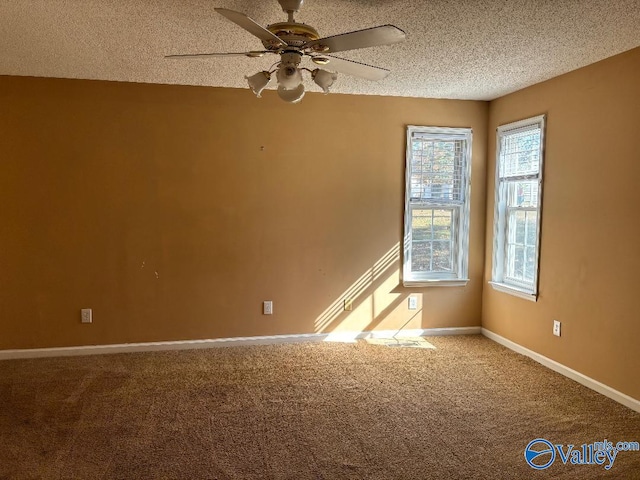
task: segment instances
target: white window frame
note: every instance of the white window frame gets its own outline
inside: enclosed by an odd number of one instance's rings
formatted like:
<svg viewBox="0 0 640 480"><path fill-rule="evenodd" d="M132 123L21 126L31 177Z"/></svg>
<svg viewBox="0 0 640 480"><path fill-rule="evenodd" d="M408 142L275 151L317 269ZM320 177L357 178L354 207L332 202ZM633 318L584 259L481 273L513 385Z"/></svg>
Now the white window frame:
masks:
<svg viewBox="0 0 640 480"><path fill-rule="evenodd" d="M404 252L402 281L404 286L411 287L440 286L465 286L468 282L469 232L471 175L472 128L458 128L415 126L407 126L407 140L405 181ZM456 202L425 200L418 202L411 202L411 177L412 139L414 134L422 134L431 136L435 139L451 139L462 140L466 142L463 154L461 200ZM453 209L452 235L454 235L454 248L452 252L453 272L412 272L411 267L412 223L412 212L413 208Z"/></svg>
<svg viewBox="0 0 640 480"><path fill-rule="evenodd" d="M535 302L537 301L540 258L541 220L543 193L543 180L545 145L545 114L503 125L498 127L496 137L495 195L492 272L492 279L489 283L496 290ZM538 197L537 206L527 209L537 212L535 263L534 276L532 284L510 279L506 275L508 223L507 218L507 187L509 183L518 180L538 181ZM523 175L516 177L502 178L500 173L502 165L501 159L502 139L511 135L538 128L540 132L539 161L539 168L537 174Z"/></svg>

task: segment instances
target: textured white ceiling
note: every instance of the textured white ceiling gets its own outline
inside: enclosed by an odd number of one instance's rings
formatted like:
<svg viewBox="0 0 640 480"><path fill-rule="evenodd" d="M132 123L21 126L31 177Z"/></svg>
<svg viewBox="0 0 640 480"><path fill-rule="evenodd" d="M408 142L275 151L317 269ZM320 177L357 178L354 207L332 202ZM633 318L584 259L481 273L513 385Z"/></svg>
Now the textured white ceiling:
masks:
<svg viewBox="0 0 640 480"><path fill-rule="evenodd" d="M391 69L391 75L378 83L341 75L331 91L343 93L488 100L600 60L640 45L640 0L437 0L421 1L399 0L306 0L295 20L312 25L324 36L390 23L407 32L407 41L397 45L346 52L339 56ZM243 76L270 67L274 57L252 59L244 57L181 60L163 59L165 54L255 50L263 48L260 41L214 11L215 6L244 12L262 25L287 20L276 0L0 0L0 74L247 88ZM320 90L308 80L308 87Z"/></svg>

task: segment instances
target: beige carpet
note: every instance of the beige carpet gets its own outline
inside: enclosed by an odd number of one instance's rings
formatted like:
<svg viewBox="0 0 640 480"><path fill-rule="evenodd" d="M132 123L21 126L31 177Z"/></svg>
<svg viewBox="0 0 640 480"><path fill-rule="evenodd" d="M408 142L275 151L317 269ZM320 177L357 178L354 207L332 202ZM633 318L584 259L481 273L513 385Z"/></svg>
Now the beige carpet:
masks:
<svg viewBox="0 0 640 480"><path fill-rule="evenodd" d="M394 347L369 344L306 344L225 348L210 350L9 361L0 362L0 478L5 479L415 479L640 479L640 452L620 452L609 472L599 465L563 465L558 458L547 470L537 471L527 465L522 452L529 441L541 436L555 443L580 445L600 440L640 441L640 415L480 336L428 338L435 349Z"/></svg>

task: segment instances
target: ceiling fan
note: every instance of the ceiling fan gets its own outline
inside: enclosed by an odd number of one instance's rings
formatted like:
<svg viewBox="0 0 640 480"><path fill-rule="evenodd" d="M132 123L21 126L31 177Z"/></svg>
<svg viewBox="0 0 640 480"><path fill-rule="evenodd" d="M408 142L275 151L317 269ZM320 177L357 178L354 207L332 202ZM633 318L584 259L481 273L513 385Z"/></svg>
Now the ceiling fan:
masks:
<svg viewBox="0 0 640 480"><path fill-rule="evenodd" d="M280 98L291 103L297 103L303 98L305 91L303 83L302 71L309 72L313 80L326 93L337 78L337 73L342 73L374 81L384 79L390 72L386 69L329 55L331 53L383 45L389 45L403 41L406 36L402 30L392 25L384 25L323 38L320 37L316 29L311 26L294 21L294 13L298 12L304 0L278 0L284 12L288 13L288 20L263 27L243 13L223 8L214 8L217 12L255 36L262 41L264 49L246 52L228 53L206 53L167 55L166 58L191 58L245 56L253 58L276 54L280 58L269 71L265 70L246 78L251 89L258 98L271 80L271 75L275 73ZM312 70L300 66L303 57L309 57L313 63L325 67Z"/></svg>

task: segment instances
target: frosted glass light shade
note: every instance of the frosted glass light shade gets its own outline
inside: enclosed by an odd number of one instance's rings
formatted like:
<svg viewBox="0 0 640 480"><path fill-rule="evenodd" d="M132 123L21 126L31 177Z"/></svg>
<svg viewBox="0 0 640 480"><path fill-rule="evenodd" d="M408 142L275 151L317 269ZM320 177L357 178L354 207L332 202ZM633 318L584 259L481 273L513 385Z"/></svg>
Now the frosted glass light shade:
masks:
<svg viewBox="0 0 640 480"><path fill-rule="evenodd" d="M278 94L281 99L289 103L296 103L300 102L303 97L305 93L304 85L301 82L296 89L287 89L282 86L278 87Z"/></svg>
<svg viewBox="0 0 640 480"><path fill-rule="evenodd" d="M251 76L252 77L245 76L248 82L249 86L255 95L259 98L261 97L261 93L266 87L270 81L271 77L269 72L265 71L261 71Z"/></svg>
<svg viewBox="0 0 640 480"><path fill-rule="evenodd" d="M329 89L337 79L338 75L335 73L320 69L317 69L312 72L312 77L315 83L322 88L324 93L327 94L329 93Z"/></svg>

